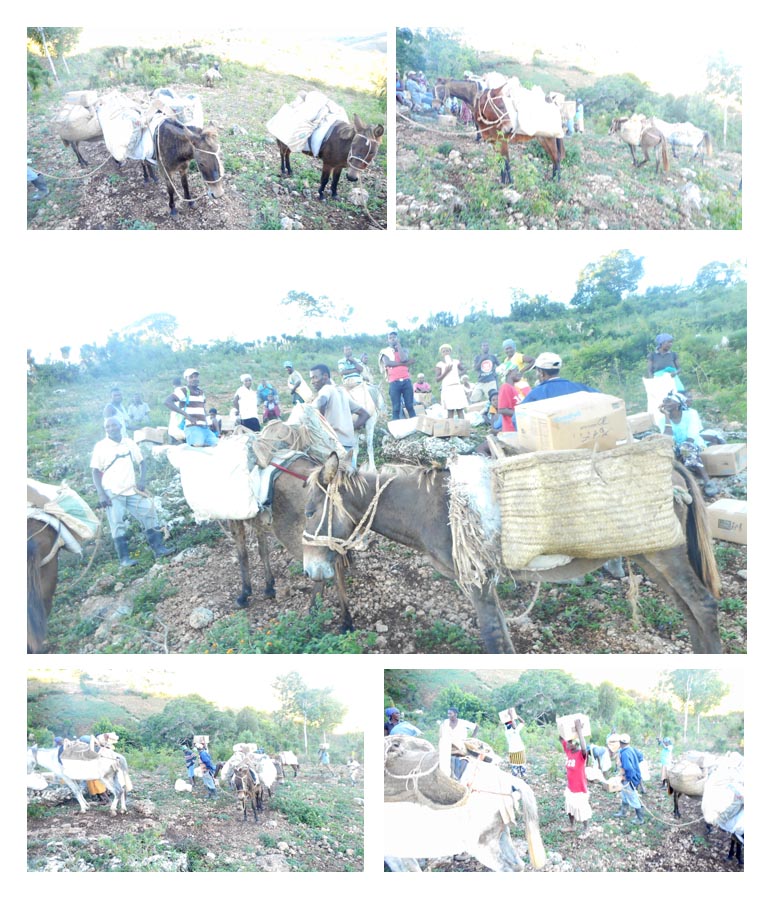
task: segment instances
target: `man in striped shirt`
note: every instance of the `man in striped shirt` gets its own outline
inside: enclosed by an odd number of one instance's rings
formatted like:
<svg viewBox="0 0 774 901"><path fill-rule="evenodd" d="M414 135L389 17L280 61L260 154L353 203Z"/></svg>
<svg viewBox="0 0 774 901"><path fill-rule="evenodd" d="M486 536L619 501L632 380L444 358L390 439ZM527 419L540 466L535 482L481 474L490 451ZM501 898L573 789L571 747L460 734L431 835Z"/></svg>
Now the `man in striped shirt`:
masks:
<svg viewBox="0 0 774 901"><path fill-rule="evenodd" d="M199 385L199 371L190 367L184 371L183 376L185 385L174 389L173 393L166 399L165 406L173 412L181 416L181 426L184 430L185 438L187 444L194 447L213 446L218 443L218 437L208 428L207 416L206 397L204 392Z"/></svg>

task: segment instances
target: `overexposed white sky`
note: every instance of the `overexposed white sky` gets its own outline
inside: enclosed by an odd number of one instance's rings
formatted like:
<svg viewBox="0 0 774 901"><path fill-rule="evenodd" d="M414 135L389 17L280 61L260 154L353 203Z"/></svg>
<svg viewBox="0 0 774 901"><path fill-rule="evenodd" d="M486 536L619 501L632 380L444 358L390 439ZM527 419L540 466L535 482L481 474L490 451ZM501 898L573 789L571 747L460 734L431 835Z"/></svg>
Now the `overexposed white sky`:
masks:
<svg viewBox="0 0 774 901"><path fill-rule="evenodd" d="M333 655L326 656L322 666L315 656L274 659L249 655L209 655L205 657L177 655L173 658L130 655L119 658L105 658L94 655L32 663L27 669L27 678L54 679L78 683L80 673L84 672L95 678L114 679L138 690L156 691L173 697L196 694L222 708L229 708L236 711L247 706L270 713L280 706L271 686L277 677L296 671L310 689L331 689L333 696L348 708L343 724L336 732L366 731L370 717L368 708L372 703L368 683L359 671L353 671L351 657L339 658Z"/></svg>
<svg viewBox="0 0 774 901"><path fill-rule="evenodd" d="M200 343L232 337L242 342L284 333L365 334L386 334L388 320L395 320L402 330L422 324L434 313L445 311L463 318L474 306L504 317L510 310L513 288L548 296L553 301L568 302L574 293L579 275L585 266L616 250L627 249L644 258L645 275L640 287L692 284L700 267L714 261L730 263L745 257L746 248L739 232L689 232L674 238L650 232L596 232L495 234L475 241L463 232L434 232L421 234L421 251L414 253L419 238L412 236L400 253L390 254L386 245L363 252L371 233L346 236L344 244L332 232L288 236L284 233L238 234L189 233L168 235L163 243L180 249L159 253L154 233L132 234L132 245L147 246L141 280L134 277L130 261L118 279L127 245L125 234L100 236L120 249L117 258L99 253L91 258L89 280L94 289L78 297L78 314L67 304L51 304L44 317L27 320L24 341L37 360L58 359L60 346L71 346L74 358L83 343L104 344L111 331L118 331L151 313L171 313L179 322L178 335ZM345 327L340 321L304 320L279 302L292 290L328 297L340 309L355 308ZM183 279L168 279L168 266L180 266Z"/></svg>

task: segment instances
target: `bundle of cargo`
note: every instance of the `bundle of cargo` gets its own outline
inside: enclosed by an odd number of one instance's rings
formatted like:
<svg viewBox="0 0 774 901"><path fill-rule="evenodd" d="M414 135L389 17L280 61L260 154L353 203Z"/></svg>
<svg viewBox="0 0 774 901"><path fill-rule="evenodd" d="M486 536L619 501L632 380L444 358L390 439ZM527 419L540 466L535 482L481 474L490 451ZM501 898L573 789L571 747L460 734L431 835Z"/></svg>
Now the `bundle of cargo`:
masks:
<svg viewBox="0 0 774 901"><path fill-rule="evenodd" d="M566 715L557 718L556 722L560 737L567 741L573 740L578 738L576 727L576 721L580 720L581 724L581 731L584 737L590 737L591 733L590 719L587 715L579 713Z"/></svg>
<svg viewBox="0 0 774 901"><path fill-rule="evenodd" d="M600 452L587 449L537 452L504 457L493 462L496 491L502 516L501 553L504 567L514 570L528 568L531 561L544 555L605 560L614 557L650 553L678 546L683 540L680 524L674 512L672 478L674 452L672 439L662 436L651 437Z"/></svg>
<svg viewBox="0 0 774 901"><path fill-rule="evenodd" d="M747 501L728 498L722 498L709 506L707 510L712 538L747 545Z"/></svg>

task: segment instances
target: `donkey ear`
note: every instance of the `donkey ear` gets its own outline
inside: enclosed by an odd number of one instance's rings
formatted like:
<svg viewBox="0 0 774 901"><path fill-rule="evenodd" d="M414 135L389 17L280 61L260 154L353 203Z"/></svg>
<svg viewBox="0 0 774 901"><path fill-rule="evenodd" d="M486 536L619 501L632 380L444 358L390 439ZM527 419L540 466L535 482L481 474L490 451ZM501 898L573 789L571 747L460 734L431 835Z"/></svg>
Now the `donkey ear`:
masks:
<svg viewBox="0 0 774 901"><path fill-rule="evenodd" d="M365 125L360 118L358 114L354 114L353 118L355 127L357 131L361 132L365 130L366 126Z"/></svg>
<svg viewBox="0 0 774 901"><path fill-rule="evenodd" d="M339 468L339 456L334 452L332 452L324 463L322 467L320 475L323 486L328 486L334 478Z"/></svg>
<svg viewBox="0 0 774 901"><path fill-rule="evenodd" d="M385 130L383 126L379 125L374 128L374 137L376 138L380 138L384 134Z"/></svg>

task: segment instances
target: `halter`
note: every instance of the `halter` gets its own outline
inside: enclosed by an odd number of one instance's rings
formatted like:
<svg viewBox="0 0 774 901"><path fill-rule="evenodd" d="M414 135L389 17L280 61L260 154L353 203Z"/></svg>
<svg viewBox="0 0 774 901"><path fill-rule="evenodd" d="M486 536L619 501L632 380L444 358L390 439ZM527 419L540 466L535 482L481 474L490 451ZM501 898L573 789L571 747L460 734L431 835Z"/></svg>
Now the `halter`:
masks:
<svg viewBox="0 0 774 901"><path fill-rule="evenodd" d="M223 165L220 153L220 148L216 151L211 151L204 149L198 148L191 142L194 161L197 153L213 155L217 158L220 175L216 180L209 180L205 178L201 168L197 163L197 168L202 179L205 185L214 185L220 182L224 178L223 171ZM156 144L157 155L158 159L150 162L156 162L163 170L167 181L172 187L175 194L179 200L185 200L176 187L158 151L158 144ZM182 125L178 120L168 117L162 121L172 121ZM163 122L160 122L156 129L154 137L157 139L159 129ZM190 200L194 201L206 195L201 195Z"/></svg>
<svg viewBox="0 0 774 901"><path fill-rule="evenodd" d="M487 91L484 103L479 108L479 112L486 127L498 126L504 119L508 118L507 107L501 112L499 108L495 103L492 97L491 91ZM495 119L487 119L486 116L489 107L496 117ZM500 99L500 94L497 99ZM503 101L503 108L505 106Z"/></svg>
<svg viewBox="0 0 774 901"><path fill-rule="evenodd" d="M365 171L373 160L378 150L379 144L377 140L369 138L366 134L356 133L351 144L347 159L347 165L352 168L358 171ZM358 139L366 142L367 151L364 157L355 152L354 146Z"/></svg>
<svg viewBox="0 0 774 901"><path fill-rule="evenodd" d="M333 526L334 508L341 503L336 479L324 488L325 500L319 523L313 533L304 530L302 538L305 544L320 547L325 547L343 556L351 550L365 550L370 542L369 534L377 509L380 496L397 476L393 475L381 485L381 475L377 474L376 492L359 522L346 510L342 510L355 526L348 538L339 538L333 535ZM324 523L327 523L327 534L320 534Z"/></svg>

